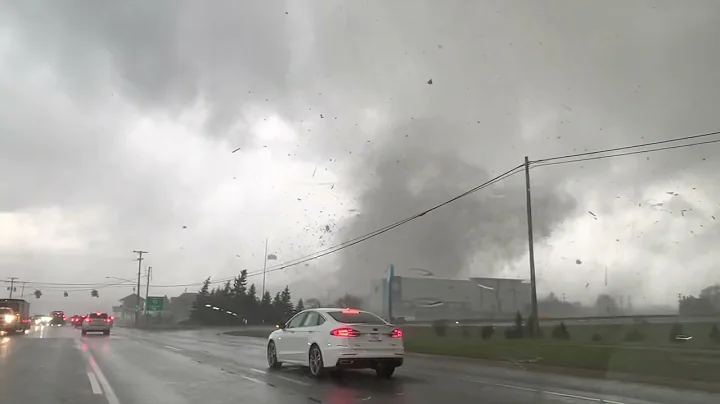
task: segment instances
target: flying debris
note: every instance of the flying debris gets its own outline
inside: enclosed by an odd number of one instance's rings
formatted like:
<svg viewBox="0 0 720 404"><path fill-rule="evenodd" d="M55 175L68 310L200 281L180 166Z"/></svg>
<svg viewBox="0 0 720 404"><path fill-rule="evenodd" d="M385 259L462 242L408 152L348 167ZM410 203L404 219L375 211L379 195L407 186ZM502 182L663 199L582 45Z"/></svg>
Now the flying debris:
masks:
<svg viewBox="0 0 720 404"><path fill-rule="evenodd" d="M42 296L42 294L41 290L35 290L34 293L35 298L38 299Z"/></svg>
<svg viewBox="0 0 720 404"><path fill-rule="evenodd" d="M411 268L408 270L413 271L421 275L422 276L434 276L434 273L428 270L419 268Z"/></svg>
<svg viewBox="0 0 720 404"><path fill-rule="evenodd" d="M64 297L68 297L69 295L67 291L64 291L63 294Z"/></svg>
<svg viewBox="0 0 720 404"><path fill-rule="evenodd" d="M436 299L426 298L419 298L412 301L411 300L411 304L417 307L431 308L436 307L442 306L445 304L441 301Z"/></svg>
<svg viewBox="0 0 720 404"><path fill-rule="evenodd" d="M91 297L98 298L99 296L99 294L97 290L95 289L93 289L90 294L91 294Z"/></svg>
<svg viewBox="0 0 720 404"><path fill-rule="evenodd" d="M477 286L483 289L488 290L496 290L492 287L487 286L477 283L476 283Z"/></svg>
<svg viewBox="0 0 720 404"><path fill-rule="evenodd" d="M577 261L575 261L577 265L581 265L582 264L582 260L578 259L575 260Z"/></svg>
<svg viewBox="0 0 720 404"><path fill-rule="evenodd" d="M432 85L433 84L433 80L431 79L427 81L428 86L429 85Z"/></svg>
<svg viewBox="0 0 720 404"><path fill-rule="evenodd" d="M268 254L267 256L267 260L277 260L277 256L274 254Z"/></svg>

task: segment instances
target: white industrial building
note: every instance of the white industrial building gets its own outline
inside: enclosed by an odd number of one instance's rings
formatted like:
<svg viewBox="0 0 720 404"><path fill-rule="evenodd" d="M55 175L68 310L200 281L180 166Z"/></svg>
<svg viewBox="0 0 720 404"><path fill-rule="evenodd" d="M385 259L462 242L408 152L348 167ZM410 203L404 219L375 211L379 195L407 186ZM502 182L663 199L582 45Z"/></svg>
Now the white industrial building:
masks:
<svg viewBox="0 0 720 404"><path fill-rule="evenodd" d="M403 318L408 321L431 321L439 319L455 320L466 319L512 318L518 310L525 316L529 311L531 300L530 282L522 279L512 279L477 277L464 280L433 278L435 277L414 277L392 276L392 318ZM368 309L388 316L388 279L379 279L371 282L370 297L366 300Z"/></svg>

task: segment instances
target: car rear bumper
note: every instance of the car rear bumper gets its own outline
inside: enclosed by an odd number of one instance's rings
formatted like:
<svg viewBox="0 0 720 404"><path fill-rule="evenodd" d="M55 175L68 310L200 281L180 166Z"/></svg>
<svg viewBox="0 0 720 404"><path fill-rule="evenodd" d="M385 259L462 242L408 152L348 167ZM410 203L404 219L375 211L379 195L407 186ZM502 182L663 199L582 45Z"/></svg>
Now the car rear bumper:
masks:
<svg viewBox="0 0 720 404"><path fill-rule="evenodd" d="M83 326L82 329L87 332L93 332L110 331L112 327L110 326Z"/></svg>
<svg viewBox="0 0 720 404"><path fill-rule="evenodd" d="M397 367L402 366L404 359L404 349L372 350L354 350L349 348L337 347L334 349L323 349L323 361L328 367L351 368L375 368L381 364L387 364Z"/></svg>
<svg viewBox="0 0 720 404"><path fill-rule="evenodd" d="M403 366L404 358L395 358L392 357L388 358L339 358L335 365L336 368L359 369L366 369L370 368L374 369L383 365L397 367Z"/></svg>

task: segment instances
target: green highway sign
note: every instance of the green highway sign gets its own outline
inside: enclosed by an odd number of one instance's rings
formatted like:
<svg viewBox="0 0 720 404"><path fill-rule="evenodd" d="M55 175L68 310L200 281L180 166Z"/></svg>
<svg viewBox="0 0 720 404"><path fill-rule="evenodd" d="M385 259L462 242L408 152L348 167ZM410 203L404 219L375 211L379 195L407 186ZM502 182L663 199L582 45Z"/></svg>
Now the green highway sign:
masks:
<svg viewBox="0 0 720 404"><path fill-rule="evenodd" d="M163 311L164 299L164 297L148 297L146 303L146 311Z"/></svg>

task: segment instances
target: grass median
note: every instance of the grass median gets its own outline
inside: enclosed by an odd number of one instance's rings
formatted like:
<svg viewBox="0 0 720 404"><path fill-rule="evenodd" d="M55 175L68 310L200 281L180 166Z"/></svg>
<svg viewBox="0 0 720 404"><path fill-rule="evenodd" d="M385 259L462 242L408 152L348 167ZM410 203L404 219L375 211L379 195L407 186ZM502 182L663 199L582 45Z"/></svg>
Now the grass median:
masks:
<svg viewBox="0 0 720 404"><path fill-rule="evenodd" d="M624 373L652 377L711 383L720 383L720 348L706 338L698 337L687 343L677 344L670 342L668 333L672 324L629 324L625 325L581 325L568 327L572 340L532 339L505 340L500 326L488 340L482 340L479 327L448 327L446 336L438 336L432 327L404 326L404 344L407 352L430 354L511 362L515 363L589 370L607 374ZM273 329L245 329L227 333L233 335L266 338ZM698 336L708 333L711 324L692 324L683 326L691 336L690 330ZM623 337L633 330L640 330L647 337L642 341L626 342ZM544 335L550 335L550 328L544 328Z"/></svg>

